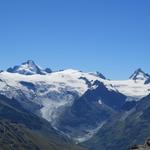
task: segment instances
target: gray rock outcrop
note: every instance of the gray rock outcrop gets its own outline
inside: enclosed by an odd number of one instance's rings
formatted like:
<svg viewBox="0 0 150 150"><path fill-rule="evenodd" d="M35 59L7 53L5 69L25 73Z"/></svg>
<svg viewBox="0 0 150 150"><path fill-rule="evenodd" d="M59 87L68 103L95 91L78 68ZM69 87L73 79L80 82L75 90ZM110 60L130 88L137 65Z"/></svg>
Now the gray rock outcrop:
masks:
<svg viewBox="0 0 150 150"><path fill-rule="evenodd" d="M144 145L136 145L132 146L129 150L150 150L150 138L148 138L145 143Z"/></svg>

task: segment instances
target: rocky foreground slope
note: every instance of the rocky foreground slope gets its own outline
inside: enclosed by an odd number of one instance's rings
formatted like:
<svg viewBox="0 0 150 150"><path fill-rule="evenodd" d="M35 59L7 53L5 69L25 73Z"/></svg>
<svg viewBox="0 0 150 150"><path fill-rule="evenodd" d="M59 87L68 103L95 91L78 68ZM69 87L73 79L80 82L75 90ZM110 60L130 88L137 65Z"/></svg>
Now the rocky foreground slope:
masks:
<svg viewBox="0 0 150 150"><path fill-rule="evenodd" d="M148 138L145 143L144 145L136 145L132 146L129 150L150 150L150 138Z"/></svg>

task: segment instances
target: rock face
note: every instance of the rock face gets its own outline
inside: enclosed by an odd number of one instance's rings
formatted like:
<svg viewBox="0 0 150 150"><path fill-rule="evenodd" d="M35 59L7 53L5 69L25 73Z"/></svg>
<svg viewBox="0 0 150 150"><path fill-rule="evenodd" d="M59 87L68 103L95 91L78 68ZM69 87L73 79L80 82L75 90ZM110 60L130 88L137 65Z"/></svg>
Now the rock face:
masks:
<svg viewBox="0 0 150 150"><path fill-rule="evenodd" d="M136 145L132 146L129 150L150 150L150 138L148 138L145 143L144 145Z"/></svg>

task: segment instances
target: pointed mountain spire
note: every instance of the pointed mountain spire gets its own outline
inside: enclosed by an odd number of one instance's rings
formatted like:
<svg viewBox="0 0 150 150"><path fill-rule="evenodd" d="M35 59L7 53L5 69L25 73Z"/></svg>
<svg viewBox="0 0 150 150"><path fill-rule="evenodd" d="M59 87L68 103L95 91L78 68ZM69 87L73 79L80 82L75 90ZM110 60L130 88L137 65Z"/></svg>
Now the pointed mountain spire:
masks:
<svg viewBox="0 0 150 150"><path fill-rule="evenodd" d="M136 70L130 77L130 79L135 80L141 80L145 81L150 78L150 75L146 73L140 68Z"/></svg>
<svg viewBox="0 0 150 150"><path fill-rule="evenodd" d="M33 60L29 60L25 62L18 66L14 66L13 68L8 68L7 71L11 73L17 73L27 75L41 74L45 74L45 73L38 65L37 66Z"/></svg>

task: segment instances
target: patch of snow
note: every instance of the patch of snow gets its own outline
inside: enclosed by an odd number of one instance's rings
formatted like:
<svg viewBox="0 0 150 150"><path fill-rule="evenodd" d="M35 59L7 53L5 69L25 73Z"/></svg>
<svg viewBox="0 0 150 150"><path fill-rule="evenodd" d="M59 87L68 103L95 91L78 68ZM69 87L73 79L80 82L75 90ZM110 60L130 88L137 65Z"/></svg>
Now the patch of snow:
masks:
<svg viewBox="0 0 150 150"><path fill-rule="evenodd" d="M98 102L101 106L102 105L102 101L100 100L98 100Z"/></svg>

